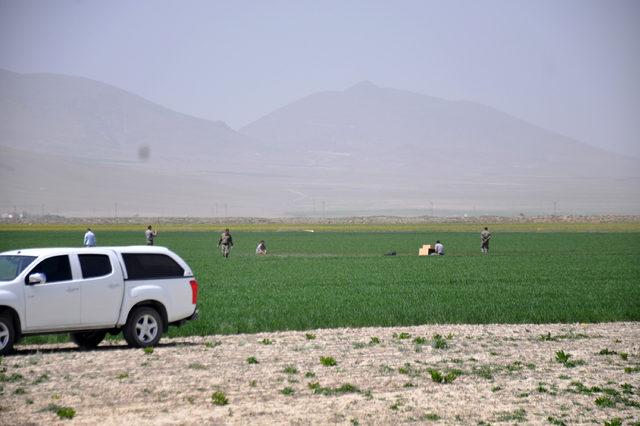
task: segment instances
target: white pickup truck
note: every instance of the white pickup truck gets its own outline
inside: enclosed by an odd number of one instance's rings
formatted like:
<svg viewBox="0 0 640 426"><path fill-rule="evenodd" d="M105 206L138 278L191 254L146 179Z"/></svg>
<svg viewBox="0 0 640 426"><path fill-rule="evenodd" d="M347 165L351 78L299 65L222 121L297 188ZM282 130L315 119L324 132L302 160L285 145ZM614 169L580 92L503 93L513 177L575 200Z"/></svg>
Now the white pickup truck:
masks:
<svg viewBox="0 0 640 426"><path fill-rule="evenodd" d="M121 330L129 346L143 347L156 345L169 325L180 325L197 317L198 285L189 266L178 256L166 248L147 246L126 247L82 248L46 248L17 250L0 253L0 355L11 352L14 344L24 335L56 333L70 333L72 340L83 348L95 348L108 333L118 334Z"/></svg>

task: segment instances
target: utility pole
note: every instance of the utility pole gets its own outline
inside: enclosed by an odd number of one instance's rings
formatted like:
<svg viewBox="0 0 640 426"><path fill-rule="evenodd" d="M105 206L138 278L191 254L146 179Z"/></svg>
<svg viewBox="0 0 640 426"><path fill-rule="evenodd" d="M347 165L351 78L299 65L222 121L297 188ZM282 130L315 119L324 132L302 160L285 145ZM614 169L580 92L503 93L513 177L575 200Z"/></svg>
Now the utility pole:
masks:
<svg viewBox="0 0 640 426"><path fill-rule="evenodd" d="M114 210L115 218L119 217L118 216L118 203L114 203Z"/></svg>
<svg viewBox="0 0 640 426"><path fill-rule="evenodd" d="M556 201L553 202L554 207L554 211L553 215L556 216L557 216L557 206L558 202Z"/></svg>
<svg viewBox="0 0 640 426"><path fill-rule="evenodd" d="M433 218L434 214L434 205L433 201L429 201L430 205L430 214Z"/></svg>

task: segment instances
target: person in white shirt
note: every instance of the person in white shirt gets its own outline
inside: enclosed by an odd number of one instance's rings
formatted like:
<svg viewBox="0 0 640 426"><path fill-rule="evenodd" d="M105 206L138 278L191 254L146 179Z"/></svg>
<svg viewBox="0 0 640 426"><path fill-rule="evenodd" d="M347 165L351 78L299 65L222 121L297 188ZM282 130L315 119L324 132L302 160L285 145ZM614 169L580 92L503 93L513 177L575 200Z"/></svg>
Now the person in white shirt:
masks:
<svg viewBox="0 0 640 426"><path fill-rule="evenodd" d="M438 240L437 240L435 245L434 248L436 254L439 255L445 255L445 252L443 244Z"/></svg>
<svg viewBox="0 0 640 426"><path fill-rule="evenodd" d="M88 228L87 231L84 236L84 246L87 247L94 247L96 244L96 239L95 235L92 231L91 228Z"/></svg>
<svg viewBox="0 0 640 426"><path fill-rule="evenodd" d="M258 245L256 248L256 255L266 255L267 253L266 245L263 239Z"/></svg>

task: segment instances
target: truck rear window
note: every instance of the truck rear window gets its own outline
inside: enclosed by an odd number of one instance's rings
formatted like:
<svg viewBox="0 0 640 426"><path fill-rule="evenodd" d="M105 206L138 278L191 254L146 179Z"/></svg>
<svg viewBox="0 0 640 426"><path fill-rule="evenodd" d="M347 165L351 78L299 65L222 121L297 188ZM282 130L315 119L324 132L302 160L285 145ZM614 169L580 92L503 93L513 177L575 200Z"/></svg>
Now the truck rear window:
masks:
<svg viewBox="0 0 640 426"><path fill-rule="evenodd" d="M82 271L83 278L87 279L90 278L104 276L108 275L112 272L112 268L109 256L97 254L79 254L79 259Z"/></svg>
<svg viewBox="0 0 640 426"><path fill-rule="evenodd" d="M0 258L0 281L10 281L14 279L28 266L37 258L34 256L8 255L2 255Z"/></svg>
<svg viewBox="0 0 640 426"><path fill-rule="evenodd" d="M127 271L128 279L134 280L139 279L153 279L179 277L183 277L185 272L183 268L170 257L162 254L123 253L122 255Z"/></svg>

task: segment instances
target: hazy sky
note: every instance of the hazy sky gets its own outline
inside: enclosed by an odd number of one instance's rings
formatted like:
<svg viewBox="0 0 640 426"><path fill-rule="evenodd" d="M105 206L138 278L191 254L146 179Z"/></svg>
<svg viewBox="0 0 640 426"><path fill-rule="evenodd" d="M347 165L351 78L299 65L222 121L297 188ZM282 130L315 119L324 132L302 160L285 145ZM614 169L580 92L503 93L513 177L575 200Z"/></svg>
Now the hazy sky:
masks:
<svg viewBox="0 0 640 426"><path fill-rule="evenodd" d="M316 91L342 89L367 79L381 86L399 88L444 98L478 101L585 142L640 156L640 0L436 1L152 1L48 1L0 0L0 67L19 72L48 72L82 76L114 85L181 112L228 123L237 129L280 106Z"/></svg>

